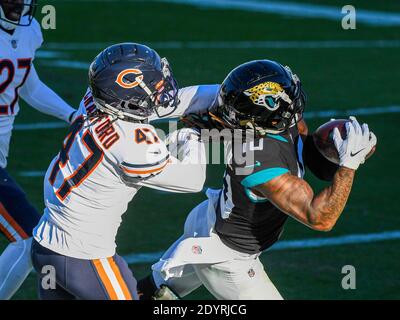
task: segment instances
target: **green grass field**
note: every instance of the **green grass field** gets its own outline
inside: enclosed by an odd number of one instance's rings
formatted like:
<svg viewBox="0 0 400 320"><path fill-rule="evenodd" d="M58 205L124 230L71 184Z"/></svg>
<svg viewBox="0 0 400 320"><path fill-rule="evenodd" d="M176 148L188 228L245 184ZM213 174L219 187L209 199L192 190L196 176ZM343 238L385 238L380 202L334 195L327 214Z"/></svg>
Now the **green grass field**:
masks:
<svg viewBox="0 0 400 320"><path fill-rule="evenodd" d="M309 99L307 111L342 110L383 106L400 105L399 85L400 81L400 47L384 48L369 47L357 48L306 48L277 49L259 48L239 49L235 48L217 49L164 49L160 43L167 41L269 41L400 40L400 27L377 27L359 23L356 30L343 30L339 22L321 19L312 19L234 10L219 10L150 1L121 1L109 2L61 1L47 1L57 8L57 30L44 31L45 43L58 43L64 60L90 62L100 50L84 49L87 43L113 43L127 41L158 44L157 51L168 58L181 87L196 84L219 83L233 67L248 60L264 58L274 59L290 66L301 78ZM261 258L271 279L285 299L400 299L400 240L387 241L327 247L266 252ZM341 218L332 232L324 234L313 231L292 220L287 223L283 240L315 238L400 230L400 211L397 201L399 191L397 166L400 156L399 143L396 138L400 120L400 113L359 116L360 120L368 123L378 136L378 151L358 172L350 200ZM186 215L194 206L205 198L204 194L170 195L142 189L129 207L118 235L118 254L162 251L180 235ZM58 150L67 129L14 131L8 169L26 191L30 199L39 210L43 210L42 177L24 177L19 174L23 171L44 171ZM87 87L87 70L50 67L56 59L38 59L35 64L42 79L73 105L78 104ZM400 3L396 1L380 1L365 0L352 2L359 8L400 13ZM56 121L23 104L16 124ZM357 271L357 290L343 290L341 286L343 265L353 265ZM14 299L36 299L35 278L32 274L17 294ZM207 186L220 188L224 165L209 165ZM136 264L131 266L139 279L150 271L150 264ZM322 3L341 7L348 2L331 0L303 0L298 3ZM188 299L213 299L204 289L199 289ZM63 50L62 43L82 43L81 50ZM310 128L314 129L330 118L308 119ZM325 186L309 175L307 179L316 190ZM0 251L8 244L2 236L0 240Z"/></svg>

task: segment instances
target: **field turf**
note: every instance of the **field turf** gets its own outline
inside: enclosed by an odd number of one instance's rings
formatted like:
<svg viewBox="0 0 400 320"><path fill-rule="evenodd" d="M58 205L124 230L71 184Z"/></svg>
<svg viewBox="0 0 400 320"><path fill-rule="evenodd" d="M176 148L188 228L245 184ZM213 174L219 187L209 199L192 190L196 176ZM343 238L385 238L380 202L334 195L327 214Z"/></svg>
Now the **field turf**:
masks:
<svg viewBox="0 0 400 320"><path fill-rule="evenodd" d="M264 58L274 59L290 66L300 76L308 96L307 111L342 110L400 105L399 85L400 81L400 47L386 48L367 47L359 48L293 48L289 49L247 48L166 49L165 42L170 41L214 41L267 41L400 40L400 27L376 27L359 23L356 30L343 30L339 22L321 19L312 19L234 10L219 10L150 1L122 1L108 2L62 1L47 1L57 8L57 29L44 32L45 44L58 43L53 49L42 49L56 51L64 56L51 59L38 58L35 65L43 81L53 88L71 104L78 104L87 87L87 71L82 68L54 67L48 65L61 59L89 63L99 51L85 48L90 43L109 44L128 41L154 44L160 55L168 57L181 87L196 84L220 83L233 67L248 60ZM400 299L400 240L305 249L298 249L266 252L261 256L269 275L285 299ZM313 231L292 220L287 223L283 240L326 237L400 230L400 211L397 200L399 192L397 168L400 156L399 142L396 138L400 120L400 113L358 116L360 120L367 122L378 137L377 153L357 173L355 184L348 204L336 227L328 234ZM118 251L120 255L161 251L180 235L186 215L194 206L205 198L204 194L172 195L142 189L129 207L118 235ZM22 186L39 211L43 210L42 177L23 177L21 171L44 171L58 150L67 129L14 131L11 147L8 170ZM352 2L359 8L400 13L400 4L396 1L380 1L365 0ZM24 104L16 123L23 124L56 120L41 114ZM343 290L341 286L343 265L353 265L357 272L357 290ZM224 165L209 165L207 186L220 188ZM31 275L14 299L36 299L35 276ZM150 264L136 264L131 266L139 279L150 271ZM329 0L303 0L297 2L343 6L348 2ZM213 299L203 288L186 298L191 299ZM330 118L306 119L312 130ZM307 179L317 191L325 186L309 174ZM80 50L67 50L67 43L81 43ZM0 238L0 251L7 245L5 238Z"/></svg>

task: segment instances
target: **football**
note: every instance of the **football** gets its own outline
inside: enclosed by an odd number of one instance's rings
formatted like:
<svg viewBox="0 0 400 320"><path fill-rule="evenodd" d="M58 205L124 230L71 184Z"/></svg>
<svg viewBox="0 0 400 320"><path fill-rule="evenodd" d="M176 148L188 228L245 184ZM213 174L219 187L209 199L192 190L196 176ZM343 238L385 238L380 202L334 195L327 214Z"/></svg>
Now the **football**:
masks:
<svg viewBox="0 0 400 320"><path fill-rule="evenodd" d="M315 145L320 153L328 160L336 164L339 164L339 155L334 144L333 137L333 131L336 126L339 130L343 139L345 139L347 134L345 124L351 120L345 119L339 119L337 120L329 121L318 128L313 134L313 138ZM376 149L376 145L366 157L366 159L372 156Z"/></svg>

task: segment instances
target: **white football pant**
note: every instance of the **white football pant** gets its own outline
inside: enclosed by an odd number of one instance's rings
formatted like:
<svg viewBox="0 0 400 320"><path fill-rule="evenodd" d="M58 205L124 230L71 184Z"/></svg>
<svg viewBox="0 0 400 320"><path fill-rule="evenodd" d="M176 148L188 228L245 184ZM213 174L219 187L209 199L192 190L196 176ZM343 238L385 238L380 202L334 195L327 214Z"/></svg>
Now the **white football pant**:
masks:
<svg viewBox="0 0 400 320"><path fill-rule="evenodd" d="M282 300L282 297L265 272L263 265L259 259L258 255L250 255L237 252L237 258L227 261L214 264L191 264L185 266L181 277L172 277L165 281L159 272L153 270L153 276L155 283L158 287L163 284L167 285L177 294L181 297L184 297L202 285L218 300ZM162 259L167 260L176 247L184 238L182 237L167 250Z"/></svg>

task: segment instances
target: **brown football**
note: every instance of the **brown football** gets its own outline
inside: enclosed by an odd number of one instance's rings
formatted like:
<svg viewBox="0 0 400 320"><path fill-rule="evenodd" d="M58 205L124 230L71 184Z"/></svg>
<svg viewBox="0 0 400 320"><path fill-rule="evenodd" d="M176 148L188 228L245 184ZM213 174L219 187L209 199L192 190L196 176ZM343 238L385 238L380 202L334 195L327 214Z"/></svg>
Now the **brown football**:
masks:
<svg viewBox="0 0 400 320"><path fill-rule="evenodd" d="M339 130L343 139L345 139L347 135L345 124L351 120L345 119L338 119L326 123L319 127L313 134L313 139L316 146L319 152L328 160L336 164L339 164L339 155L333 141L333 131L336 126ZM376 145L367 156L366 159L367 159L376 151Z"/></svg>

